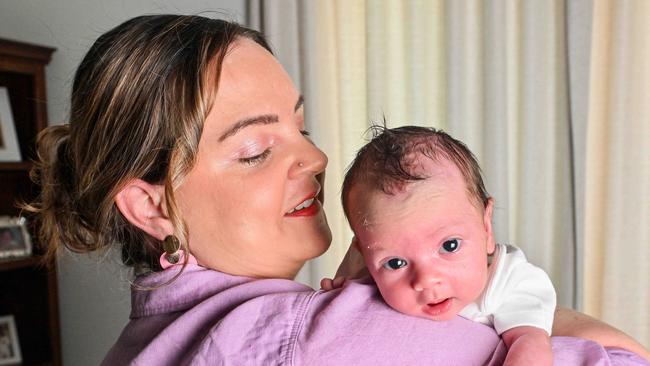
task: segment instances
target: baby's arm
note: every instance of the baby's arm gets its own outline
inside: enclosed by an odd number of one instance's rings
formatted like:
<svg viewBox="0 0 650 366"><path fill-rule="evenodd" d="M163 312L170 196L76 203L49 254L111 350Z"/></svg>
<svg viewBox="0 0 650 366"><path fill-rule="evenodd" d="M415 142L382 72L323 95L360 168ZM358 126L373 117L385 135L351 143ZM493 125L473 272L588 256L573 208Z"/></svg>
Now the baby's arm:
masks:
<svg viewBox="0 0 650 366"><path fill-rule="evenodd" d="M623 332L607 324L596 319L568 308L557 307L552 331L552 336L565 336L578 337L591 340L597 342L606 347L616 347L628 350L635 353L649 361L650 361L650 352L639 343Z"/></svg>
<svg viewBox="0 0 650 366"><path fill-rule="evenodd" d="M508 366L513 365L523 365L527 366L536 365L553 365L553 356L551 346L550 338L544 329L528 326L520 326L509 329L502 334L502 338L508 349L508 353L504 365Z"/></svg>
<svg viewBox="0 0 650 366"><path fill-rule="evenodd" d="M487 312L492 314L493 326L501 336L508 350L504 365L553 365L553 355L550 338L554 313L556 306L556 294L551 280L543 270L526 261L525 255L514 246L500 246L497 259L492 265L496 266L493 270L493 277L483 299Z"/></svg>

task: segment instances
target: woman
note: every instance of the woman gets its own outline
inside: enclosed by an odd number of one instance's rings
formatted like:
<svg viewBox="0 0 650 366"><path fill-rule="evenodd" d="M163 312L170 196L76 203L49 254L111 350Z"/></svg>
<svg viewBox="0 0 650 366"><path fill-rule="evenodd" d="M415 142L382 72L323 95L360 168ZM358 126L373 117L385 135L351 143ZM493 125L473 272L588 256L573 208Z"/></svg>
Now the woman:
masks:
<svg viewBox="0 0 650 366"><path fill-rule="evenodd" d="M503 348L492 329L458 318L448 322L435 323L398 314L385 306L372 284L352 283L340 291L316 292L291 280L307 260L323 254L332 239L321 204L321 181L327 162L326 156L312 144L304 128L303 99L258 33L227 22L191 16L162 15L133 18L98 38L77 70L73 87L70 125L50 127L39 140L39 160L34 176L43 188L40 198L29 208L41 219L41 241L48 244L50 257L62 246L81 253L121 244L124 262L135 267L139 275L133 288L131 320L106 358L105 364L382 364L479 364L500 362ZM593 321L568 319L576 313L562 311L557 318L558 334L606 337L630 341ZM586 351L594 357L636 357L623 351L605 352L599 345L578 339L559 340L560 346L571 346L562 359L579 361Z"/></svg>

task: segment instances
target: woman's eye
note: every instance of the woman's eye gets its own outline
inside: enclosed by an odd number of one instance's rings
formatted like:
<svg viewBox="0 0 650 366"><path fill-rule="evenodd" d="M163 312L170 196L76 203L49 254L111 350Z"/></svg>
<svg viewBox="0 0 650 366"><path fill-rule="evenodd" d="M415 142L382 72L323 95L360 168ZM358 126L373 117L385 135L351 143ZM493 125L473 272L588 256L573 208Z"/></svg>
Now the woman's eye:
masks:
<svg viewBox="0 0 650 366"><path fill-rule="evenodd" d="M442 245L442 249L446 252L451 253L455 252L459 249L460 245L460 240L458 239L452 239L445 241Z"/></svg>
<svg viewBox="0 0 650 366"><path fill-rule="evenodd" d="M382 266L385 268L391 270L395 270L406 266L407 264L406 260L399 258L393 258L389 260Z"/></svg>
<svg viewBox="0 0 650 366"><path fill-rule="evenodd" d="M266 149L263 153L253 156L243 158L239 158L239 162L242 163L249 165L256 165L261 163L270 155L271 151L270 149Z"/></svg>

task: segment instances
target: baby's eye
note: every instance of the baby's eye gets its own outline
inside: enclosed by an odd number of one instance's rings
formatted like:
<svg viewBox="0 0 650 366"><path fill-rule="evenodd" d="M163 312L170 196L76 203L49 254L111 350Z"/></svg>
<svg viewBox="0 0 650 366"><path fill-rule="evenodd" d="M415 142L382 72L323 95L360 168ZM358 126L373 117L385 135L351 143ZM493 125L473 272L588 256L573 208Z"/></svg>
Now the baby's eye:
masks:
<svg viewBox="0 0 650 366"><path fill-rule="evenodd" d="M442 245L442 250L446 252L451 253L455 252L459 249L461 241L458 239L452 239L445 241Z"/></svg>
<svg viewBox="0 0 650 366"><path fill-rule="evenodd" d="M399 258L393 258L389 260L382 266L385 268L391 270L395 270L406 266L407 265L407 261L403 259Z"/></svg>
<svg viewBox="0 0 650 366"><path fill-rule="evenodd" d="M243 158L239 158L239 162L249 165L256 165L263 162L270 155L271 151L270 149L266 149L265 151L260 154L253 156Z"/></svg>

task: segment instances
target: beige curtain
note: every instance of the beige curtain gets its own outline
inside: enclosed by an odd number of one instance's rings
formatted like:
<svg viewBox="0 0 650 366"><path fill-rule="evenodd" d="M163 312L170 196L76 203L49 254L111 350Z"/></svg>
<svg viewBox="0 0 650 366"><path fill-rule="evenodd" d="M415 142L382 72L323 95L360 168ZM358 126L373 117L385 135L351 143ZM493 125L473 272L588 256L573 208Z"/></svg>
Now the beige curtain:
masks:
<svg viewBox="0 0 650 366"><path fill-rule="evenodd" d="M584 311L617 325L636 337L646 346L650 346L650 2L642 0L614 1L594 1L586 159L585 216L584 285Z"/></svg>
<svg viewBox="0 0 650 366"><path fill-rule="evenodd" d="M564 9L561 2L521 2L435 1L316 1L285 1L250 2L249 22L266 32L277 53L305 94L307 121L316 142L329 156L326 209L334 237L330 252L305 268L299 279L316 285L321 277L332 275L349 242L351 235L341 209L338 195L344 171L363 141L363 133L372 121L380 121L385 116L390 126L416 124L444 128L467 143L478 156L486 173L488 188L496 200L495 222L498 240L523 247L530 259L550 272L560 294L561 304L574 305L573 224L571 201L570 143L566 88L564 29Z"/></svg>
<svg viewBox="0 0 650 366"><path fill-rule="evenodd" d="M308 1L292 0L249 2L252 13L261 14L261 25L278 52L306 96L307 122L316 142L329 156L326 209L334 237L330 252L306 266L298 279L316 286L321 277L333 274L352 237L338 201L343 172L364 140L363 133L371 121L387 119L389 126L412 124L441 127L467 143L482 163L489 192L496 198L495 223L497 240L521 246L531 261L548 271L557 289L559 304L582 308L625 329L647 345L649 284L648 229L649 194L648 139L648 49L648 3L642 0L592 5L590 0L521 1L499 0L487 2L471 0L438 1ZM635 249L621 251L617 245L623 241ZM281 40L288 28L291 38ZM288 48L294 56L284 56Z"/></svg>

